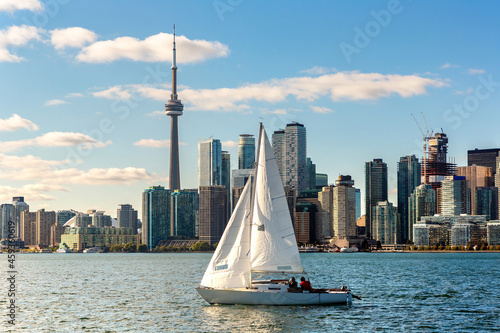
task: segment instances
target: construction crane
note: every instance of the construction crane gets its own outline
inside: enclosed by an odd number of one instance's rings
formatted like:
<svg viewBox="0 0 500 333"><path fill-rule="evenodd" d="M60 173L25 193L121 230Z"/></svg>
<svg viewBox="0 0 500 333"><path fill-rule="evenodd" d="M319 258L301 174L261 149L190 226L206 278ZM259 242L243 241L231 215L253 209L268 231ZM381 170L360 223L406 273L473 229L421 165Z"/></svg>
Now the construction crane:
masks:
<svg viewBox="0 0 500 333"><path fill-rule="evenodd" d="M433 131L429 132L429 130L424 116L422 112L421 113L424 123L426 130L426 131L425 135L422 129L418 123L414 115L412 113L411 115L416 124L420 131L423 137L423 150L424 154L423 156L424 176L424 184L427 184L427 157L429 153L428 150L428 141L433 138L432 137Z"/></svg>

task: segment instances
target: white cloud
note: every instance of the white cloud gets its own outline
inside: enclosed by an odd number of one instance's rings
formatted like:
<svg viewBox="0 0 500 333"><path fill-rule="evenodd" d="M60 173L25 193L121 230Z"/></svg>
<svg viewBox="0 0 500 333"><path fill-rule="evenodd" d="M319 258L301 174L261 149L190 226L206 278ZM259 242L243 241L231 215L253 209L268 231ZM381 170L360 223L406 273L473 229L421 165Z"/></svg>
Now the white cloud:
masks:
<svg viewBox="0 0 500 333"><path fill-rule="evenodd" d="M170 140L164 140L146 139L142 139L132 144L135 146L147 147L154 148L163 148L170 147ZM184 142L179 142L179 145L186 145L186 143Z"/></svg>
<svg viewBox="0 0 500 333"><path fill-rule="evenodd" d="M333 67L331 68L327 67L315 66L311 68L306 70L301 71L301 73L304 73L312 75L321 75L334 72L337 72L337 69Z"/></svg>
<svg viewBox="0 0 500 333"><path fill-rule="evenodd" d="M1 0L0 3L0 11L13 12L17 10L43 11L43 7L40 1L38 0Z"/></svg>
<svg viewBox="0 0 500 333"><path fill-rule="evenodd" d="M319 113L327 114L328 113L332 113L335 111L331 109L326 107L316 106L311 106L311 108L314 112Z"/></svg>
<svg viewBox="0 0 500 333"><path fill-rule="evenodd" d="M283 109L278 109L274 110L268 111L263 111L260 113L267 114L273 114L286 115L288 114L287 110Z"/></svg>
<svg viewBox="0 0 500 333"><path fill-rule="evenodd" d="M80 93L72 93L68 94L64 97L69 98L75 98L84 97L84 94Z"/></svg>
<svg viewBox="0 0 500 333"><path fill-rule="evenodd" d="M57 99L53 99L44 103L44 106L53 106L57 105L68 104L68 102L63 100Z"/></svg>
<svg viewBox="0 0 500 333"><path fill-rule="evenodd" d="M479 69L472 68L468 69L468 74L473 75L485 74L487 72L483 69Z"/></svg>
<svg viewBox="0 0 500 333"><path fill-rule="evenodd" d="M92 31L79 27L71 27L69 28L61 29L57 29L50 31L51 37L51 42L56 50L61 50L67 47L77 48L81 48L85 45L93 42L97 39L97 35Z"/></svg>
<svg viewBox="0 0 500 333"><path fill-rule="evenodd" d="M0 119L0 132L3 131L14 131L20 129L26 129L30 131L36 131L40 128L38 126L29 120L23 118L17 114L13 114L10 118L4 119Z"/></svg>
<svg viewBox="0 0 500 333"><path fill-rule="evenodd" d="M155 117L165 116L165 111L154 111L145 115Z"/></svg>
<svg viewBox="0 0 500 333"><path fill-rule="evenodd" d="M246 111L250 109L248 103L252 101L274 103L283 102L290 96L297 100L311 102L323 96L329 96L332 101L353 101L376 100L394 95L406 98L427 93L427 88L448 86L447 81L438 78L434 79L415 75L405 75L391 74L387 75L376 73L362 73L355 71L351 72L341 72L314 77L296 77L280 79L273 79L259 83L245 85L235 88L201 89L194 89L186 88L179 92L179 98L193 110L222 111ZM103 91L93 93L94 96L115 99L129 98L134 94L163 102L168 95L170 90L139 84L137 85L114 86Z"/></svg>
<svg viewBox="0 0 500 333"><path fill-rule="evenodd" d="M50 188L44 187L47 185L41 184L28 184L30 185L25 185L19 188L15 188L10 186L0 186L0 202L10 202L12 199L12 197L19 196L24 196L26 202L47 201L51 200L55 200L55 196L45 193L44 192L65 190L58 186Z"/></svg>
<svg viewBox="0 0 500 333"><path fill-rule="evenodd" d="M225 141L221 142L222 146L229 148L237 147L238 146L238 142L233 141L231 140L227 140L229 141Z"/></svg>
<svg viewBox="0 0 500 333"><path fill-rule="evenodd" d="M439 67L441 69L456 68L460 68L461 66L459 65L447 63L444 64Z"/></svg>
<svg viewBox="0 0 500 333"><path fill-rule="evenodd" d="M474 88L470 87L469 86L466 90L462 91L456 90L454 93L454 94L459 95L468 94L474 92Z"/></svg>
<svg viewBox="0 0 500 333"><path fill-rule="evenodd" d="M172 55L171 47L173 34L160 33L141 40L133 37L119 37L113 40L98 41L88 46L83 48L76 58L79 62L100 63L107 63L122 59L127 59L135 61L154 62L171 61ZM203 61L212 58L227 57L229 53L228 46L217 41L191 40L184 36L176 36L177 59L179 63L194 63Z"/></svg>
<svg viewBox="0 0 500 333"><path fill-rule="evenodd" d="M86 134L70 132L50 132L44 134L41 136L31 139L27 139L15 141L6 141L0 142L0 152L9 152L26 147L51 147L74 146L83 146L86 148L101 148L111 144L111 140L105 143L96 140Z"/></svg>
<svg viewBox="0 0 500 333"><path fill-rule="evenodd" d="M7 29L0 30L0 62L20 62L25 59L9 52L9 46L24 46L32 40L40 40L40 34L43 30L33 26L21 25L23 26L12 26Z"/></svg>

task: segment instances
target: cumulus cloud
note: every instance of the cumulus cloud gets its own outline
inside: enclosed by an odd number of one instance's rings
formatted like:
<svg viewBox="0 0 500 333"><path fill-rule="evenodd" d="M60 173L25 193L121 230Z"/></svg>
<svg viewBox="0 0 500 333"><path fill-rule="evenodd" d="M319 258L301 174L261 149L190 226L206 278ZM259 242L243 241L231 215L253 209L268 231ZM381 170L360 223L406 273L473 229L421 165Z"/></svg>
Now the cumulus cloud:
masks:
<svg viewBox="0 0 500 333"><path fill-rule="evenodd" d="M166 33L160 33L141 40L133 37L119 37L113 40L99 41L93 43L83 48L76 58L79 62L96 63L107 63L122 59L126 59L135 61L154 62L171 61L172 55L171 47L174 35ZM203 61L212 58L227 57L229 53L228 46L217 41L195 40L191 40L184 36L176 36L177 54L178 63L194 63Z"/></svg>
<svg viewBox="0 0 500 333"><path fill-rule="evenodd" d="M71 27L69 28L61 29L57 29L50 31L51 37L51 42L56 50L62 50L68 47L77 48L81 48L87 44L95 42L98 36L92 31L79 27Z"/></svg>
<svg viewBox="0 0 500 333"><path fill-rule="evenodd" d="M29 184L23 186L19 188L8 186L0 186L0 201L5 202L10 202L12 199L12 197L19 196L24 196L26 202L46 201L55 200L55 196L45 193L51 191L60 191L65 189L59 186L52 187L48 187L44 184Z"/></svg>
<svg viewBox="0 0 500 333"><path fill-rule="evenodd" d="M318 113L322 113L324 114L328 113L332 113L335 111L331 109L326 107L316 106L311 106L311 108L314 112Z"/></svg>
<svg viewBox="0 0 500 333"><path fill-rule="evenodd" d="M52 106L64 104L68 104L68 102L63 100L57 99L54 99L50 100L44 103L44 106Z"/></svg>
<svg viewBox="0 0 500 333"><path fill-rule="evenodd" d="M0 2L0 11L13 12L17 10L22 10L39 11L43 10L43 7L40 1L41 0L3 0L1 1Z"/></svg>
<svg viewBox="0 0 500 333"><path fill-rule="evenodd" d="M406 98L427 93L427 89L431 87L442 87L448 85L447 81L437 78L431 78L414 75L408 75L369 73L361 73L357 71L352 72L340 72L313 77L296 77L270 80L259 83L248 84L235 88L197 89L186 88L179 92L179 96L185 104L190 104L190 108L195 110L218 111L245 111L250 109L249 102L254 101L272 103L283 102L293 96L296 100L311 102L326 95L333 101L353 101L376 100L394 95ZM136 94L142 97L151 98L163 102L169 93L168 89L159 88L148 85L128 85L126 86L115 86L100 92L93 93L94 96L118 99Z"/></svg>
<svg viewBox="0 0 500 333"><path fill-rule="evenodd" d="M221 142L222 146L226 148L231 148L236 147L238 146L238 142L233 141L231 140L227 140L229 141L225 141Z"/></svg>
<svg viewBox="0 0 500 333"><path fill-rule="evenodd" d="M15 141L6 141L0 142L0 152L11 152L26 147L51 147L74 146L83 146L87 148L101 148L111 144L111 140L105 143L94 139L86 134L70 132L50 132L44 134L41 136L31 139L27 139Z"/></svg>
<svg viewBox="0 0 500 333"><path fill-rule="evenodd" d="M15 46L19 47L28 44L32 40L40 40L41 38L40 34L43 30L33 26L21 25L23 26L12 26L7 29L0 30L0 62L20 62L25 59L23 58L11 53L9 50L9 46Z"/></svg>
<svg viewBox="0 0 500 333"><path fill-rule="evenodd" d="M477 75L484 74L487 72L483 69L479 69L471 68L469 69L468 70L468 74L473 75Z"/></svg>
<svg viewBox="0 0 500 333"><path fill-rule="evenodd" d="M4 119L0 119L0 132L3 131L14 131L20 129L26 129L30 131L36 131L40 128L38 126L29 120L23 118L17 114L13 114L10 118Z"/></svg>

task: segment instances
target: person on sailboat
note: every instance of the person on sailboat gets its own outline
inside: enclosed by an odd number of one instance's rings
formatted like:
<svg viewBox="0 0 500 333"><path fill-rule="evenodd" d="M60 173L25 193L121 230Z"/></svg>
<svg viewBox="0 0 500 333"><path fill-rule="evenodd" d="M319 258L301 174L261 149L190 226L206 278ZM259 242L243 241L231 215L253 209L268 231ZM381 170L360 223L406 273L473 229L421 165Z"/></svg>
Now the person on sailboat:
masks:
<svg viewBox="0 0 500 333"><path fill-rule="evenodd" d="M308 290L306 291L312 292L313 290L313 289L309 281L308 280L306 281L304 277L301 277L301 281L300 285L303 290Z"/></svg>
<svg viewBox="0 0 500 333"><path fill-rule="evenodd" d="M289 281L289 288L296 289L298 288L298 285L295 279L295 277L292 277Z"/></svg>

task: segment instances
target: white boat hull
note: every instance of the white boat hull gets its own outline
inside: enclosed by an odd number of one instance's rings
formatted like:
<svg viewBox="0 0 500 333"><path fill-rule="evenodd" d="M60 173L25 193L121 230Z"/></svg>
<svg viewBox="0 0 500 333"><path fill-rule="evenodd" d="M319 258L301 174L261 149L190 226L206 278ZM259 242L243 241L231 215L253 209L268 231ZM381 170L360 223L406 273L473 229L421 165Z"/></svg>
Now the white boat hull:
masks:
<svg viewBox="0 0 500 333"><path fill-rule="evenodd" d="M200 295L210 304L233 304L256 305L318 305L341 304L352 303L352 295L350 291L331 291L323 293L300 293L264 291L254 291L242 289L226 289L196 288Z"/></svg>

